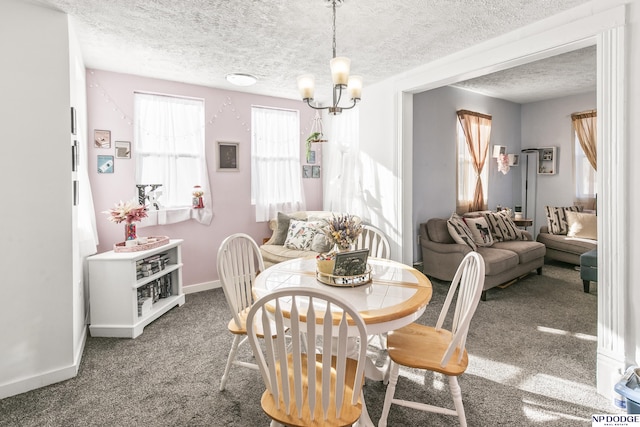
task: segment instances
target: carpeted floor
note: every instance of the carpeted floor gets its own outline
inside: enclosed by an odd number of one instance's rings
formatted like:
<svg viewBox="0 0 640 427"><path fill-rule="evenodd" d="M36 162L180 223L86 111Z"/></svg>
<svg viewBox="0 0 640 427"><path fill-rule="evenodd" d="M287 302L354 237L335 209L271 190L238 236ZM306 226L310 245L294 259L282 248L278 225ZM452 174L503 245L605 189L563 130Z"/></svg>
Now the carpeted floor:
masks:
<svg viewBox="0 0 640 427"><path fill-rule="evenodd" d="M259 402L264 386L257 371L234 367L226 391L219 392L218 387L232 338L225 327L230 317L222 289L186 295L186 304L169 312L147 327L137 339L88 338L79 373L76 378L0 401L0 426L268 426L269 420L262 412ZM598 413L619 413L610 402L595 392L597 285L592 284L589 295L583 292L579 274L572 266L558 263L545 266L542 277L532 274L506 288L489 290L487 302L481 302L471 325L468 341L471 365L460 381L469 426L591 426L590 415ZM403 369L396 395L436 404L452 406L447 383L438 375ZM457 418L392 406L389 418L389 426L457 426ZM382 383L366 381L365 396L371 418L376 422L380 415L385 388ZM434 296L420 322L434 324L448 287L446 283L433 280ZM250 349L246 347L240 357L250 360ZM373 357L385 357L372 348Z"/></svg>

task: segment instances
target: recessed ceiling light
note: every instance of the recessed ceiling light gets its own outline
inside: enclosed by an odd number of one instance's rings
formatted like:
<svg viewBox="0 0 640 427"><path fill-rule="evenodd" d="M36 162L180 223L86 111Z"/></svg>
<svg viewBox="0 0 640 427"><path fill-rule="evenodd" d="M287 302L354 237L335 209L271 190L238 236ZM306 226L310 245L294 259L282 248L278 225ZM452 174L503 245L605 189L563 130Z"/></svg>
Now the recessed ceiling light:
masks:
<svg viewBox="0 0 640 427"><path fill-rule="evenodd" d="M255 84L257 80L257 78L249 74L239 73L231 73L226 75L226 80L235 85L240 86L249 86Z"/></svg>

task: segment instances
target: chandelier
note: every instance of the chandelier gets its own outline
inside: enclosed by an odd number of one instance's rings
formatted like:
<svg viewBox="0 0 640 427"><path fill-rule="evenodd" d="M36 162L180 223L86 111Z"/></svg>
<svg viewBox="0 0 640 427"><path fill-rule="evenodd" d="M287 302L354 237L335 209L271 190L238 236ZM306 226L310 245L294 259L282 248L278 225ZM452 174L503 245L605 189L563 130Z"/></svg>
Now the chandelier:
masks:
<svg viewBox="0 0 640 427"><path fill-rule="evenodd" d="M324 0L327 4L331 6L333 11L333 19L332 24L333 36L333 56L330 62L330 66L333 84L333 102L331 106L321 107L312 105L315 87L314 76L309 74L299 76L297 80L301 98L312 108L318 110L327 109L329 114L334 115L338 115L344 110L353 108L361 100L362 82L362 76L350 76L350 62L349 58L343 57L336 57L336 8L342 4L345 0ZM345 88L351 98L352 105L347 106L339 106Z"/></svg>

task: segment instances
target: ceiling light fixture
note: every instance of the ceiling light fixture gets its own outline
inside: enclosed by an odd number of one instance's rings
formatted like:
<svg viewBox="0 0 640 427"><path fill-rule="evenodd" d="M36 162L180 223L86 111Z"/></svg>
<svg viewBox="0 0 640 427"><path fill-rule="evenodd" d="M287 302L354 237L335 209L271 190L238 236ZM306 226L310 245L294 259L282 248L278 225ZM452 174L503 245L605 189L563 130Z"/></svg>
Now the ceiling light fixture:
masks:
<svg viewBox="0 0 640 427"><path fill-rule="evenodd" d="M241 73L231 73L226 75L226 80L231 83L237 86L251 86L257 82L257 78L253 75Z"/></svg>
<svg viewBox="0 0 640 427"><path fill-rule="evenodd" d="M312 108L318 110L327 109L329 114L334 115L338 115L344 110L353 108L361 100L362 84L362 76L350 76L350 62L349 58L343 57L336 57L336 7L341 5L346 0L323 0L333 9L333 23L332 27L333 33L333 56L330 62L330 66L333 84L333 102L331 106L323 107L318 107L311 104L313 100L315 85L314 80L314 76L310 74L299 76L297 80L301 98ZM339 105L342 97L342 93L345 87L351 97L352 105L345 107Z"/></svg>

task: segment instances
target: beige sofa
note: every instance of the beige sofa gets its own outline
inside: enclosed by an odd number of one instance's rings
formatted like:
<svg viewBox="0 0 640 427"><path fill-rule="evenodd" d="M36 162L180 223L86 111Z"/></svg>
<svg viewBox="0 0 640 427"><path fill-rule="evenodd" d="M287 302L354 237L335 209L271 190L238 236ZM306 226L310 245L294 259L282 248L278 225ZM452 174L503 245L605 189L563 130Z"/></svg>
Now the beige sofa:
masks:
<svg viewBox="0 0 640 427"><path fill-rule="evenodd" d="M566 235L549 233L549 227L546 225L541 227L536 240L546 246L546 258L552 260L556 260L576 265L580 265L580 255L597 248L597 240L586 239L582 238L573 238Z"/></svg>
<svg viewBox="0 0 640 427"><path fill-rule="evenodd" d="M516 240L496 242L491 247L479 247L478 252L483 256L485 263L485 281L481 300L486 301L486 291L496 286L509 282L535 270L541 275L544 263L545 249L544 245L533 240L529 232L522 231L528 240ZM472 250L469 246L455 242L448 231L446 219L434 218L420 225L420 242L422 250L423 272L428 276L447 281L452 280L459 265L465 255Z"/></svg>
<svg viewBox="0 0 640 427"><path fill-rule="evenodd" d="M325 211L299 211L287 214L278 213L278 218L269 221L269 227L273 233L269 240L259 247L266 267L285 261L296 258L307 257L316 257L319 253L325 251L303 250L290 249L284 246L284 243L289 225L289 218L300 220L306 220L327 219L332 217L333 213ZM320 249L327 249L320 246L311 246Z"/></svg>

